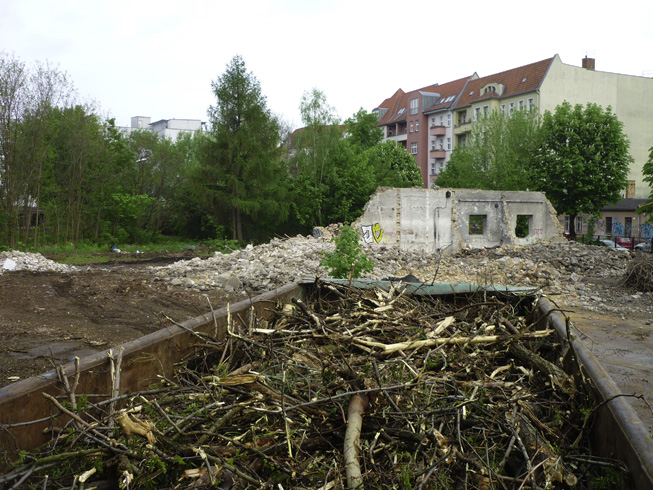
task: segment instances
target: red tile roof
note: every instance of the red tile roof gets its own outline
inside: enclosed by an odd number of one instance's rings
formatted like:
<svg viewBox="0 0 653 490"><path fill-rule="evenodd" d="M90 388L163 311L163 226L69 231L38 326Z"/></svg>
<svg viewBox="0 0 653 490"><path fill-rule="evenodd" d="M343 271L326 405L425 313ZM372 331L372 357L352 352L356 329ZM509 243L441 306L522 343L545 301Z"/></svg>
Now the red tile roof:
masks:
<svg viewBox="0 0 653 490"><path fill-rule="evenodd" d="M430 85L407 93L399 89L389 98L383 101L377 108L388 110L379 120L379 125L382 125L405 120L409 113L409 101L417 97L424 100L421 96L425 94L439 94L436 104L432 104L428 107L420 107L420 112L430 112L436 110L444 109L453 105L464 87L471 77L465 77L442 85L436 84Z"/></svg>
<svg viewBox="0 0 653 490"><path fill-rule="evenodd" d="M477 79L470 81L459 101L457 102L456 107L464 107L478 101L493 98L503 98L515 96L521 93L532 92L539 88L554 58L549 58L541 61ZM504 89L502 95L492 92L482 94L481 91L486 85L491 83L504 85Z"/></svg>

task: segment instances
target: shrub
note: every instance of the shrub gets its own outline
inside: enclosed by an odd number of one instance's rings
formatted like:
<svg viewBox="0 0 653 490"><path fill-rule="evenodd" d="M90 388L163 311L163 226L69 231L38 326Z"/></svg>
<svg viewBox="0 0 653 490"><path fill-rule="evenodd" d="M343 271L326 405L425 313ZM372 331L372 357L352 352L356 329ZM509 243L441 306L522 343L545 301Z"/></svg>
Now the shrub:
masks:
<svg viewBox="0 0 653 490"><path fill-rule="evenodd" d="M336 246L335 251L325 253L320 265L326 268L330 275L335 278L348 278L351 272L353 278L358 278L364 273L373 271L374 264L363 251L360 242L358 233L351 226L345 225L340 230L340 234L331 240Z"/></svg>

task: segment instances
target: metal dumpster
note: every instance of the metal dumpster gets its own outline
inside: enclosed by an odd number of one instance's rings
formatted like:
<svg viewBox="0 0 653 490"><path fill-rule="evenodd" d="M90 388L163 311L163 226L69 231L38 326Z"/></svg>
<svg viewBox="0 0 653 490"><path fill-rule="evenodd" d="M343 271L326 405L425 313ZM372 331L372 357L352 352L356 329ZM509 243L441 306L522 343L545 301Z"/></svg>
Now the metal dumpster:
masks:
<svg viewBox="0 0 653 490"><path fill-rule="evenodd" d="M619 389L591 352L576 336L573 327L551 301L541 298L538 302L539 328L555 327L561 341L570 344L564 364L568 372L592 378L596 399L602 402L592 434L593 447L596 454L623 461L628 468L636 488L641 490L653 488L653 442L635 411L623 397L619 397ZM270 305L304 297L313 285L313 280L286 285L281 288L164 329L113 349L114 353L123 348L120 393L138 392L173 376L174 364L184 357L195 341L193 331L210 333L219 339L224 338L229 315L247 319L249 314L264 318L271 316ZM50 437L48 430L53 424L63 424L62 419L52 421L53 407L42 393L58 396L64 394L55 372L51 371L42 375L21 381L0 389L0 446L4 452L28 451L46 443ZM109 351L92 355L80 360L77 392L100 398L111 392L111 361ZM484 287L466 284L436 284L406 283L406 293L418 295L458 295L476 294L484 291L529 294L529 289L505 287ZM392 285L389 281L355 280L352 287L389 289ZM73 362L64 365L65 373L69 376L74 373L75 367ZM347 281L332 280L341 283Z"/></svg>

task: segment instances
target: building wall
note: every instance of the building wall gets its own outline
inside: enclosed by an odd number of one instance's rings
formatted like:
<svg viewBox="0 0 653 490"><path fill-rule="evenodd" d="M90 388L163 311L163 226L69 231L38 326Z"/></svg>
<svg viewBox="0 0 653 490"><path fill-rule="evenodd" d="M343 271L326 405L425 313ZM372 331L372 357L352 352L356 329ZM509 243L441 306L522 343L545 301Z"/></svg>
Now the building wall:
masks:
<svg viewBox="0 0 653 490"><path fill-rule="evenodd" d="M201 131L203 128L203 123L198 119L179 119L159 120L152 123L150 117L139 116L131 117L131 127L119 127L120 130L127 135L136 130L148 130L154 132L161 138L167 138L175 141L182 132L190 132Z"/></svg>
<svg viewBox="0 0 653 490"><path fill-rule="evenodd" d="M450 109L426 114L425 113L426 125L428 129L428 135L426 143L427 147L427 168L428 180L425 180L425 187L431 188L435 179L444 170L453 150L453 113ZM439 133L443 131L439 128L444 128L444 134L431 134L437 131ZM436 143L436 150L433 152L433 139ZM439 158L443 154L440 151L444 153L444 158ZM442 150L439 149L442 144Z"/></svg>
<svg viewBox="0 0 653 490"><path fill-rule="evenodd" d="M540 109L541 113L547 110L553 112L556 106L567 100L573 105L578 104L596 103L604 108L611 106L613 112L624 125L624 132L630 140L630 153L635 161L631 166L628 179L635 181L635 198L646 198L651 190L643 180L642 168L648 158L649 150L653 145L653 79L649 78L590 70L580 67L563 64L557 54L540 88Z"/></svg>
<svg viewBox="0 0 653 490"><path fill-rule="evenodd" d="M403 250L451 253L464 248L494 247L506 244L524 244L539 240L562 236L562 230L555 211L543 194L539 192L486 191L463 189L381 188L371 198L365 207L364 214L353 225L361 230L364 242L370 247L387 246L396 246ZM518 239L515 230L519 216L528 218L528 235ZM480 227L475 225L479 217L481 223Z"/></svg>

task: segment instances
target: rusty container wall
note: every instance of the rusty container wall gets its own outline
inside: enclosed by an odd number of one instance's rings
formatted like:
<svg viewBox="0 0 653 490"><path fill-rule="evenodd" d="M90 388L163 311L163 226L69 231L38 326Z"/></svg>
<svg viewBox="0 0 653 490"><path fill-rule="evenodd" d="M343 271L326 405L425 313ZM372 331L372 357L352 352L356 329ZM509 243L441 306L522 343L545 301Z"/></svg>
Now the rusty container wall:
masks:
<svg viewBox="0 0 653 490"><path fill-rule="evenodd" d="M122 346L123 350L120 390L121 394L145 390L173 377L174 364L184 358L198 339L191 331L207 333L222 340L226 333L228 311L235 325L248 324L252 311L259 319L269 316L277 301L287 301L294 296L300 296L303 291L297 284L290 284L252 299L239 302L211 313L163 329L112 349L114 359ZM49 441L52 436L48 430L53 424L50 416L59 412L44 396L44 392L56 397L66 394L55 373L51 371L42 375L34 377L0 388L0 447L3 453L15 453L20 450L31 450ZM89 402L98 402L111 392L110 359L106 351L80 359L79 382L75 393L89 395ZM75 372L74 362L64 365L65 372L71 382ZM61 427L65 422L65 417L58 417L53 425ZM91 396L99 393L100 397Z"/></svg>
<svg viewBox="0 0 653 490"><path fill-rule="evenodd" d="M594 397L598 403L605 402L600 406L590 433L591 446L594 453L603 457L625 462L637 490L653 490L653 443L644 424L632 406L609 375L588 347L578 338L579 334L558 310L554 304L545 298L541 298L538 303L541 323L554 327L563 341L567 341L570 347L563 361L566 371L577 376L583 375L591 380Z"/></svg>

